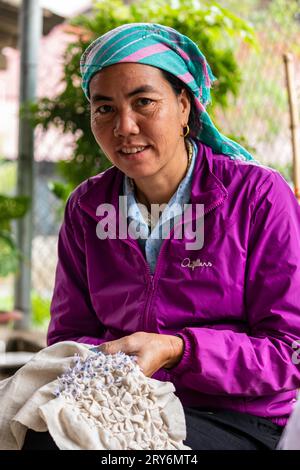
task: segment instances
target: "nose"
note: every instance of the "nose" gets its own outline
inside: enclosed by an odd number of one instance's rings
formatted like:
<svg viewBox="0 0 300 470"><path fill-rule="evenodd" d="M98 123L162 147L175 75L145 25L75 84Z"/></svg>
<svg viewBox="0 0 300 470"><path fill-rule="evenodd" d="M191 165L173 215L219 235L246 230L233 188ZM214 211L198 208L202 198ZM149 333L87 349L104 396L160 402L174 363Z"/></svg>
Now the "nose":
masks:
<svg viewBox="0 0 300 470"><path fill-rule="evenodd" d="M116 117L114 128L114 134L116 137L120 136L127 137L128 135L137 134L139 133L139 128L135 118L133 114L129 111L123 110L124 111L120 111Z"/></svg>

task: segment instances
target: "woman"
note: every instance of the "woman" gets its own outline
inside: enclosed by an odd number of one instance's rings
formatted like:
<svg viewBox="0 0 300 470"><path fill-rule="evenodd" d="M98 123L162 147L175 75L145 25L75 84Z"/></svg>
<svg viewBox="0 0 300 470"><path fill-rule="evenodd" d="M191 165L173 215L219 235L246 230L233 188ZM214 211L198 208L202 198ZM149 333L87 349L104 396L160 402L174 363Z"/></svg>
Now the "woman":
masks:
<svg viewBox="0 0 300 470"><path fill-rule="evenodd" d="M210 98L210 87L214 78L204 56L189 38L161 24L125 24L109 32L92 43L82 56L81 65L84 91L91 105L91 126L96 140L114 167L82 183L72 194L68 201L58 247L59 256L48 337L48 345L59 341L72 340L98 346L106 353L112 354L120 350L136 356L145 374L160 380L173 382L185 409L187 428L187 444L193 449L274 449L293 406L300 381L299 367L293 359L293 344L300 336L300 263L298 255L300 246L300 209L288 185L276 171L260 166L244 148L220 134L204 110ZM124 213L129 234L119 235ZM167 205L163 211L150 211L152 204ZM194 243L190 243L189 231L195 222ZM177 232L183 226L189 230L180 239Z"/></svg>

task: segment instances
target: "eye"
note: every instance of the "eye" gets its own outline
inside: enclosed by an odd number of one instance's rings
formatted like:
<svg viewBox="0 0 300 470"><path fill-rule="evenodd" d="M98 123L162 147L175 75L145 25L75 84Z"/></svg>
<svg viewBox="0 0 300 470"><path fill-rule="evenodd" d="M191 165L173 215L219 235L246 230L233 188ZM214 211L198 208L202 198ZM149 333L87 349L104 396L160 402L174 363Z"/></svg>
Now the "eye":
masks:
<svg viewBox="0 0 300 470"><path fill-rule="evenodd" d="M154 101L149 98L140 98L137 100L138 104L141 104L142 106L146 106L152 103L154 103L152 102Z"/></svg>
<svg viewBox="0 0 300 470"><path fill-rule="evenodd" d="M108 105L103 105L99 106L96 110L96 113L103 114L108 114L112 109L112 107Z"/></svg>

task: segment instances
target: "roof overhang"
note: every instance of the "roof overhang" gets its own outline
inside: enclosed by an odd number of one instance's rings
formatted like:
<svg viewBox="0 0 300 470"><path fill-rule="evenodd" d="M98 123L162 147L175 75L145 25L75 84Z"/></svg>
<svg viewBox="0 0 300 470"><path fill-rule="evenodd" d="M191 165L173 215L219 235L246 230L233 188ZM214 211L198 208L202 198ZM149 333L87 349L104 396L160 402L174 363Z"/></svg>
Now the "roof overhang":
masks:
<svg viewBox="0 0 300 470"><path fill-rule="evenodd" d="M5 57L1 53L2 49L5 47L9 47L18 48L19 40L19 12L21 4L21 0L0 0L0 70L1 69L5 68ZM53 13L47 9L43 9L43 35L47 35L55 26L65 21L65 18Z"/></svg>

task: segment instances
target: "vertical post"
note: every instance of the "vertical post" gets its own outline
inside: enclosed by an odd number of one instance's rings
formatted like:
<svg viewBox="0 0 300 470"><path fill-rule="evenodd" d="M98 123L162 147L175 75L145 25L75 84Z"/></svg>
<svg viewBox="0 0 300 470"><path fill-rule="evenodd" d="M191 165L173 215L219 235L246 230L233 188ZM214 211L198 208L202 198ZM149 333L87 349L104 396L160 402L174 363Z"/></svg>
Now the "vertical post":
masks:
<svg viewBox="0 0 300 470"><path fill-rule="evenodd" d="M293 57L291 53L285 53L284 56L284 60L286 73L286 77L288 93L290 116L290 121L293 155L293 176L294 188L295 196L300 204L300 143L299 141L300 137L299 114L297 102L297 96L295 83L294 70L294 64Z"/></svg>
<svg viewBox="0 0 300 470"><path fill-rule="evenodd" d="M31 125L26 113L20 116L19 121L18 157L17 172L17 194L29 196L31 200L31 206L24 218L17 221L17 241L18 247L22 254L18 273L15 284L15 309L21 310L24 314L23 319L15 323L15 328L20 329L25 329L29 327L31 310L31 250L33 230L34 174L34 130ZM38 61L38 51L42 30L42 11L39 4L39 0L22 0L19 19L20 45L20 94L19 99L20 107L24 107L29 102L36 100L37 69Z"/></svg>

